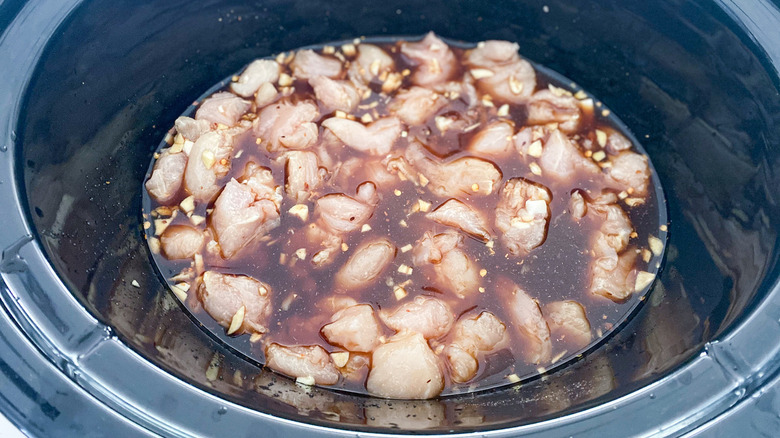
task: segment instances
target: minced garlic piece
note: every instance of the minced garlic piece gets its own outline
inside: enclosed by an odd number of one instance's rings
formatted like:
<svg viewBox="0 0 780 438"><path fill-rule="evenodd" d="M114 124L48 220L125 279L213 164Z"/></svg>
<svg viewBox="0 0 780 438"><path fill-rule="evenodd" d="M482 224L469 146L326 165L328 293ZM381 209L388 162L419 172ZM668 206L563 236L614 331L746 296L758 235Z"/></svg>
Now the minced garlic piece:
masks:
<svg viewBox="0 0 780 438"><path fill-rule="evenodd" d="M412 245L411 244L407 244L400 248L400 249L402 253L405 253L413 249Z"/></svg>
<svg viewBox="0 0 780 438"><path fill-rule="evenodd" d="M405 288L404 288L400 286L397 286L393 288L393 292L395 296L396 299L400 301L401 299L405 298L408 294L408 293Z"/></svg>
<svg viewBox="0 0 780 438"><path fill-rule="evenodd" d="M479 275L482 277L485 277L487 275L487 271L486 269L482 269L479 271Z"/></svg>
<svg viewBox="0 0 780 438"><path fill-rule="evenodd" d="M534 162L529 165L529 168L532 173L537 176L542 175L542 170L538 164Z"/></svg>
<svg viewBox="0 0 780 438"><path fill-rule="evenodd" d="M524 85L521 81L517 80L514 76L510 76L509 80L508 78L510 90L513 94L518 95L522 93L523 91Z"/></svg>
<svg viewBox="0 0 780 438"><path fill-rule="evenodd" d="M315 385L316 382L314 377L310 376L307 376L303 377L297 377L296 379L296 383L302 385L311 386Z"/></svg>
<svg viewBox="0 0 780 438"><path fill-rule="evenodd" d="M246 309L243 304L234 315L232 318L231 323L227 331L227 335L231 335L238 331L241 327L243 325Z"/></svg>
<svg viewBox="0 0 780 438"><path fill-rule="evenodd" d="M597 151L593 153L592 158L594 160L598 162L604 160L606 157L606 155L604 151Z"/></svg>
<svg viewBox="0 0 780 438"><path fill-rule="evenodd" d="M344 367L347 363L349 359L350 353L347 351L340 351L338 352L334 352L330 354L331 358L336 366L340 368Z"/></svg>
<svg viewBox="0 0 780 438"><path fill-rule="evenodd" d="M181 288L177 285L171 285L170 287L171 291L175 294L180 301L185 302L188 297L187 292Z"/></svg>
<svg viewBox="0 0 780 438"><path fill-rule="evenodd" d="M654 255L659 256L662 254L663 250L663 242L658 238L654 236L649 236L648 238L648 242L650 249Z"/></svg>
<svg viewBox="0 0 780 438"><path fill-rule="evenodd" d="M368 113L366 113L360 118L361 122L362 122L366 124L371 123L373 120L372 116Z"/></svg>
<svg viewBox="0 0 780 438"><path fill-rule="evenodd" d="M635 285L635 291L639 292L643 290L651 284L655 280L655 275L649 272L643 271L639 271L636 278Z"/></svg>
<svg viewBox="0 0 780 438"><path fill-rule="evenodd" d="M624 201L628 206L633 207L644 204L644 199L640 198L626 198Z"/></svg>
<svg viewBox="0 0 780 438"><path fill-rule="evenodd" d="M509 113L509 106L508 104L504 104L498 109L497 114L497 116L502 117L504 117L508 115Z"/></svg>
<svg viewBox="0 0 780 438"><path fill-rule="evenodd" d="M295 251L296 258L297 257L302 260L305 260L307 255L307 251L306 248L300 248Z"/></svg>
<svg viewBox="0 0 780 438"><path fill-rule="evenodd" d="M364 224L361 228L361 232L366 232L371 231L372 227L368 224Z"/></svg>
<svg viewBox="0 0 780 438"><path fill-rule="evenodd" d="M413 273L413 268L405 264L401 264L398 268L398 272L403 274L410 275Z"/></svg>
<svg viewBox="0 0 780 438"><path fill-rule="evenodd" d="M354 56L356 53L356 49L354 44L345 44L341 46L341 50L345 55L350 56Z"/></svg>
<svg viewBox="0 0 780 438"><path fill-rule="evenodd" d="M216 162L216 158L214 152L210 150L204 150L201 155L201 159L204 165L207 169L211 169L214 165Z"/></svg>
<svg viewBox="0 0 780 438"><path fill-rule="evenodd" d="M529 155L536 158L538 158L542 156L543 149L541 140L535 140L529 145L528 150L528 155Z"/></svg>
<svg viewBox="0 0 780 438"><path fill-rule="evenodd" d="M597 142L601 147L605 147L607 142L607 135L604 131L597 129L595 131Z"/></svg>
<svg viewBox="0 0 780 438"><path fill-rule="evenodd" d="M308 219L309 211L309 207L305 204L296 204L288 210L288 213L299 218L305 223Z"/></svg>
<svg viewBox="0 0 780 438"><path fill-rule="evenodd" d="M292 85L293 84L293 80L291 76L289 74L285 73L281 73L279 76L278 80L278 84L283 87L287 87Z"/></svg>
<svg viewBox="0 0 780 438"><path fill-rule="evenodd" d="M341 247L342 251L344 252L348 251L349 247L347 244L347 243L342 242Z"/></svg>
<svg viewBox="0 0 780 438"><path fill-rule="evenodd" d="M475 69L470 70L470 74L474 79L478 80L494 76L494 74L491 70L479 68Z"/></svg>
<svg viewBox="0 0 780 438"><path fill-rule="evenodd" d="M195 205L195 203L194 196L191 195L182 200L180 204L179 204L183 211L188 214L194 211Z"/></svg>
<svg viewBox="0 0 780 438"><path fill-rule="evenodd" d="M651 260L652 256L652 252L650 250L646 249L642 249L641 253L643 261L646 263L647 263Z"/></svg>
<svg viewBox="0 0 780 438"><path fill-rule="evenodd" d="M513 373L514 374L511 374L506 377L508 381L512 383L516 383L520 381L520 379L518 375Z"/></svg>

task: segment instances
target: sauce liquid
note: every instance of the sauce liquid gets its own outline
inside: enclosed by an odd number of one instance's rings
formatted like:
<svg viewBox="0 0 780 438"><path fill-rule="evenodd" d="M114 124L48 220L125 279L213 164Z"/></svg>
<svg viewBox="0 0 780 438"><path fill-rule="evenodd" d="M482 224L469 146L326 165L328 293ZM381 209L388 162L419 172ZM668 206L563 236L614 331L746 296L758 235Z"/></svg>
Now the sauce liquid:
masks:
<svg viewBox="0 0 780 438"><path fill-rule="evenodd" d="M400 248L413 243L427 231L438 233L451 229L427 219L424 212L408 213L419 198L431 203L431 211L445 201L409 181L399 181L389 190L378 189L381 199L369 221L371 231L347 233L343 238L349 249L341 253L327 266L315 269L309 258L293 261L295 249L306 247L302 221L286 212L297 203L285 195L281 208L281 225L266 235L253 251L242 251L239 256L226 260L203 253L205 266L223 273L248 275L270 285L274 309L268 322L269 331L260 342L250 342L249 335L230 336L199 306L194 280L185 305L198 322L212 334L251 360L264 364L264 343L275 342L285 345L319 345L330 352L343 350L330 345L320 334L321 327L330 321L331 313L317 304L337 293L332 279L355 248L364 240L387 236L399 249L393 262L371 286L348 294L361 303L371 304L376 311L393 309L419 295L434 296L446 300L456 315L477 315L484 310L492 312L506 325L511 341L507 348L480 356L478 376L463 385L447 380L442 395L482 390L532 378L547 370L564 365L597 345L630 316L642 300L649 287L618 303L589 293L590 238L601 226L587 216L577 223L568 212L570 194L575 188L596 196L604 185L582 174L564 185L548 175L534 175L529 169L527 160L514 152L505 159L492 160L504 174L498 186L490 196L463 196L458 198L484 213L491 228L500 189L508 178L522 177L545 186L552 192L549 227L545 243L525 256L511 256L497 238L493 250L474 238L465 238L464 252L487 273L480 281L485 293L473 293L462 300L441 289L430 266L416 268L412 260L412 251L402 252ZM552 301L575 300L585 307L593 335L590 345L580 349L552 336L554 362L543 367L524 361L523 340L519 338L497 286L502 278L510 279L539 301L541 307ZM666 208L658 179L651 164L650 186L643 205L631 208L620 202L638 235L630 240L628 250L648 247L648 236L657 236L665 243ZM440 135L431 117L426 125L409 128L409 137L417 138L433 153L449 161L472 155L464 151L472 136L483 127L496 120L495 109L480 107L480 127L462 135ZM236 138L230 172L224 181L241 177L247 164L253 162L271 169L277 184L283 183L284 162L271 159L255 142L252 130ZM592 115L584 111L577 134L596 143L594 129L618 131L632 141L636 152L643 153L637 142L614 115L602 112L599 104ZM174 286L171 278L191 266L191 260L173 261L156 252L151 255L165 281ZM329 181L318 194L341 193L354 196L356 186L365 180L358 173L343 180ZM574 84L535 64L537 89L544 89L549 84L576 92ZM397 71L414 68L391 41L368 41L381 47L395 59ZM364 384L368 370L363 367L361 379L343 380L329 388L367 394ZM366 113L386 114L384 98L379 97L381 82L371 84L377 104L373 109L357 109L352 114L359 118ZM295 80L293 100L315 100L313 91L305 80ZM637 257L635 268L656 274L661 267L662 255L652 257L648 263ZM523 106L513 105L509 115L518 130L527 118ZM451 102L436 114L462 113L468 104L461 98ZM147 220L160 205L144 190L143 209ZM411 280L405 288L409 294L399 302L393 292L393 286ZM345 147L340 155L333 155L336 162L362 155ZM453 333L429 343L435 352L438 345L448 345ZM179 214L169 223L193 226L185 215ZM188 195L183 189L166 205L175 206ZM206 216L210 205L197 205L194 214ZM397 271L402 264L415 268L410 276ZM449 44L459 59L467 46L458 47ZM226 81L205 95L228 89ZM334 115L320 107L322 121ZM309 223L316 219L311 199ZM394 332L383 325L387 339ZM154 238L154 228L148 228L147 237ZM410 87L408 76L400 88ZM192 107L183 115L191 115L197 107ZM286 258L286 265L279 265L280 257ZM451 77L462 77L464 70ZM208 220L198 227L207 228ZM161 149L170 146L162 141ZM501 234L493 229L494 237Z"/></svg>

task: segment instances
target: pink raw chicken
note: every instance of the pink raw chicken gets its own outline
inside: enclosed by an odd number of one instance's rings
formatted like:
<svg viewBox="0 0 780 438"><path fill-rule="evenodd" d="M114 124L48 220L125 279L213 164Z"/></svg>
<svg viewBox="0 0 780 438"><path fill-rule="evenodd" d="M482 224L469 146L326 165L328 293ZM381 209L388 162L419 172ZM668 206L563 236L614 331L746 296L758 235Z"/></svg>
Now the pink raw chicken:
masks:
<svg viewBox="0 0 780 438"><path fill-rule="evenodd" d="M373 308L367 304L360 304L340 310L333 315L330 323L324 326L321 331L322 336L331 344L339 346L353 352L370 352L380 344L379 338L382 334L382 330L374 314Z"/></svg>
<svg viewBox="0 0 780 438"><path fill-rule="evenodd" d="M205 310L221 325L226 328L230 328L234 317L243 306L244 316L239 329L234 333L267 333L267 320L272 310L271 295L271 290L268 285L248 276L223 274L215 271L206 271L203 275L197 290L198 296Z"/></svg>
<svg viewBox="0 0 780 438"><path fill-rule="evenodd" d="M419 85L431 85L445 81L450 78L457 68L457 61L449 46L437 37L433 32L429 32L421 41L412 43L406 42L401 45L401 53L410 59L418 66L412 76L413 82Z"/></svg>
<svg viewBox="0 0 780 438"><path fill-rule="evenodd" d="M452 343L444 350L450 366L451 377L455 382L462 383L474 378L478 370L478 354L482 352L488 352L493 350L507 339L505 325L493 314L489 312L482 312L476 316L463 317L455 324L455 333Z"/></svg>
<svg viewBox="0 0 780 438"><path fill-rule="evenodd" d="M455 317L449 305L445 302L436 298L417 295L414 299L401 305L391 312L381 312L380 317L387 326L398 332L408 331L418 333L427 339L435 339L446 335L452 327Z"/></svg>
<svg viewBox="0 0 780 438"><path fill-rule="evenodd" d="M337 383L339 379L339 372L333 364L326 350L317 345L305 346L284 346L277 343L272 343L266 347L266 364L269 368L295 378L313 378L316 384L325 385L331 385Z"/></svg>

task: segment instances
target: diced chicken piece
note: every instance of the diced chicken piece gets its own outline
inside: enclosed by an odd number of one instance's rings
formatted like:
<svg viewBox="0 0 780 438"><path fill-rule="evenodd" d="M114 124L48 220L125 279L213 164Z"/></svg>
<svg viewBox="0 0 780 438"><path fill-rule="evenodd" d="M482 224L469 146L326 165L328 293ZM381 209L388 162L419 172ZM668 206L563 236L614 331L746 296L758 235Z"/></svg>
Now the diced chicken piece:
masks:
<svg viewBox="0 0 780 438"><path fill-rule="evenodd" d="M455 100L460 99L467 104L467 108L470 109L474 107L480 101L474 83L474 79L469 74L465 74L461 81L451 81L437 84L429 87L434 91L454 101Z"/></svg>
<svg viewBox="0 0 780 438"><path fill-rule="evenodd" d="M607 138L606 149L610 154L615 155L623 151L631 149L632 143L626 137L621 134L617 132L610 132Z"/></svg>
<svg viewBox="0 0 780 438"><path fill-rule="evenodd" d="M330 79L324 76L316 76L308 80L315 93L317 100L329 110L334 111L339 110L348 113L352 112L360 101L360 95L353 85L347 81L339 81Z"/></svg>
<svg viewBox="0 0 780 438"><path fill-rule="evenodd" d="M429 183L426 187L436 195L444 197L453 197L481 195L490 195L498 184L502 176L500 170L491 162L476 157L465 157L443 163L428 157L424 151L423 146L416 142L411 142L406 151L405 156L406 160L428 179Z"/></svg>
<svg viewBox="0 0 780 438"><path fill-rule="evenodd" d="M446 290L456 294L460 299L477 292L479 285L479 268L459 246L463 244L463 236L453 232L443 233L434 236L431 232L426 232L421 239L417 241L413 253L414 263L418 266L429 264L433 265L437 280Z"/></svg>
<svg viewBox="0 0 780 438"><path fill-rule="evenodd" d="M375 349L372 355L372 366L366 384L367 391L374 396L386 398L415 399L427 399L432 398L440 394L444 386L444 378L438 358L430 348L422 334L411 332L404 332L391 338L388 343L382 345Z"/></svg>
<svg viewBox="0 0 780 438"><path fill-rule="evenodd" d="M545 242L550 216L549 204L552 198L549 190L545 187L520 178L513 178L507 181L499 195L499 199L495 213L495 226L502 233L501 240L511 254L518 255L524 255Z"/></svg>
<svg viewBox="0 0 780 438"><path fill-rule="evenodd" d="M275 343L271 343L266 348L266 365L276 371L297 378L313 378L316 384L323 385L331 385L337 383L339 378L339 372L333 364L326 350L317 345L303 346L285 346Z"/></svg>
<svg viewBox="0 0 780 438"><path fill-rule="evenodd" d="M238 183L235 179L231 179L215 202L213 211L211 215L211 223L224 258L230 258L237 254L242 248L255 242L259 238L280 225L279 207L281 203L281 187L275 184L270 169L264 168L258 168L242 183Z"/></svg>
<svg viewBox="0 0 780 438"><path fill-rule="evenodd" d="M406 42L401 44L401 53L410 59L418 66L411 78L413 82L420 85L431 85L445 81L450 78L457 68L457 61L449 46L437 37L433 32L429 32L421 41L413 43Z"/></svg>
<svg viewBox="0 0 780 438"><path fill-rule="evenodd" d="M611 159L612 166L608 170L608 174L610 178L619 184L633 196L646 196L650 175L650 173L647 156L629 151L624 151Z"/></svg>
<svg viewBox="0 0 780 438"><path fill-rule="evenodd" d="M339 367L339 370L344 379L362 383L366 377L368 370L370 367L370 355L365 354L350 352L347 362L343 367Z"/></svg>
<svg viewBox="0 0 780 438"><path fill-rule="evenodd" d="M374 208L379 200L375 185L369 181L359 185L355 199L342 193L325 195L316 201L315 210L325 227L337 234L341 234L351 232L361 228L373 214Z"/></svg>
<svg viewBox="0 0 780 438"><path fill-rule="evenodd" d="M462 317L455 326L455 334L452 343L446 348L445 353L451 369L451 377L455 382L463 383L474 378L478 370L478 353L493 351L497 346L507 339L506 332L506 326L493 314L489 312L481 312L478 316Z"/></svg>
<svg viewBox="0 0 780 438"><path fill-rule="evenodd" d="M251 102L245 100L229 92L218 92L207 98L200 105L196 112L195 119L231 126L235 125L238 121L251 107Z"/></svg>
<svg viewBox="0 0 780 438"><path fill-rule="evenodd" d="M634 292L636 273L634 269L637 255L635 251L629 249L617 256L617 261L614 268L606 268L605 264L599 263L602 259L593 264L592 269L592 277L590 285L590 290L592 294L603 296L616 302L620 302L626 299ZM613 261L610 260L605 263L611 265Z"/></svg>
<svg viewBox="0 0 780 438"><path fill-rule="evenodd" d="M560 130L569 133L575 132L579 127L581 116L581 112L578 104L578 100L570 94L565 94L561 93L557 94L548 89L544 89L534 93L527 105L528 114L527 123L533 125L541 125L551 123L557 123Z"/></svg>
<svg viewBox="0 0 780 438"><path fill-rule="evenodd" d="M633 229L627 216L620 206L613 204L603 204L589 203L588 208L588 215L601 222L600 228L592 238L592 243L594 259L591 263L591 276L590 292L617 301L622 301L633 293L634 287L633 281L635 276L633 271L636 255L634 251L626 250Z"/></svg>
<svg viewBox="0 0 780 438"><path fill-rule="evenodd" d="M342 189L353 186L357 183L364 181L370 181L375 183L381 190L396 185L398 178L388 170L388 166L384 164L385 160L373 159L367 159L364 157L351 157L342 162L338 165L329 181L332 186Z"/></svg>
<svg viewBox="0 0 780 438"><path fill-rule="evenodd" d="M150 179L144 184L148 192L159 203L164 204L172 200L179 191L181 187L188 159L186 154L182 152L176 153L171 153L168 151L163 151L155 163Z"/></svg>
<svg viewBox="0 0 780 438"><path fill-rule="evenodd" d="M306 149L317 143L319 130L315 122L320 116L317 106L309 101L304 101L294 104L288 101L281 101L262 109L254 123L254 134L261 139L263 144L269 152L276 152L285 148L290 149Z"/></svg>
<svg viewBox="0 0 780 438"><path fill-rule="evenodd" d="M502 121L492 123L475 135L472 139L469 145L469 151L478 154L485 154L498 157L505 156L511 152L513 147L513 143L512 139L514 132L513 126L509 122Z"/></svg>
<svg viewBox="0 0 780 438"><path fill-rule="evenodd" d="M197 120L184 116L176 118L175 125L176 131L182 135L186 139L195 142L203 134L211 130L211 123L207 120Z"/></svg>
<svg viewBox="0 0 780 438"><path fill-rule="evenodd" d="M302 50L297 52L290 66L295 77L303 79L310 79L316 76L322 76L330 78L334 78L338 77L342 69L342 65L340 61L334 58L320 55L312 50Z"/></svg>
<svg viewBox="0 0 780 438"><path fill-rule="evenodd" d="M230 86L232 91L238 95L244 97L249 97L259 90L262 85L266 83L274 83L278 80L280 72L280 65L273 60L262 59L258 59L249 64L246 69L242 72L237 81L233 82Z"/></svg>
<svg viewBox="0 0 780 438"><path fill-rule="evenodd" d="M285 189L288 196L298 203L306 202L322 186L327 175L327 170L319 166L319 159L315 153L307 151L291 151L286 154L286 161L285 174L286 176Z"/></svg>
<svg viewBox="0 0 780 438"><path fill-rule="evenodd" d="M553 336L577 348L585 348L590 342L592 337L590 324L587 318L585 310L581 304L575 301L558 301L547 304L544 308L544 313L550 329Z"/></svg>
<svg viewBox="0 0 780 438"><path fill-rule="evenodd" d="M539 158L538 163L543 172L557 178L562 182L570 180L575 174L577 170L581 170L587 175L593 177L601 175L601 170L596 163L584 156L573 142L558 129L552 131L543 143L543 147ZM523 155L534 156L532 148L538 143L534 142L528 143L524 138L526 134L522 136L518 133L515 137L515 144Z"/></svg>
<svg viewBox="0 0 780 438"><path fill-rule="evenodd" d="M380 317L386 325L397 332L409 331L419 333L426 339L435 339L446 335L452 327L455 317L449 305L444 301L434 298L418 295L413 301L404 303L390 313L380 311Z"/></svg>
<svg viewBox="0 0 780 438"><path fill-rule="evenodd" d="M582 194L579 190L576 190L571 193L569 204L569 212L575 220L579 221L581 219L587 214L587 204Z"/></svg>
<svg viewBox="0 0 780 438"><path fill-rule="evenodd" d="M443 225L453 227L459 229L464 232L485 242L491 239L490 232L488 228L487 221L481 212L456 199L449 199L434 210L426 215L427 218Z"/></svg>
<svg viewBox="0 0 780 438"><path fill-rule="evenodd" d="M513 103L520 103L526 101L532 94L536 86L535 72L530 63L520 57L518 53L519 45L505 41L487 41L478 45L478 47L467 52L466 61L472 68L471 72L477 81L477 88L496 99Z"/></svg>
<svg viewBox="0 0 780 438"><path fill-rule="evenodd" d="M350 257L345 264L338 272L335 277L336 285L342 288L349 290L361 288L371 285L395 258L396 248L392 242L385 238L378 238L366 241L361 244Z"/></svg>
<svg viewBox="0 0 780 438"><path fill-rule="evenodd" d="M372 80L380 75L384 72L391 72L395 65L393 59L383 50L375 45L367 44L361 44L357 47L358 55L351 65L348 72L349 78L357 85L366 85L372 82Z"/></svg>
<svg viewBox="0 0 780 438"><path fill-rule="evenodd" d="M455 232L450 231L434 235L431 231L424 233L423 237L416 242L413 251L413 261L415 265L420 266L427 264L435 264L440 263L446 253L458 247L463 242L463 237Z"/></svg>
<svg viewBox="0 0 780 438"><path fill-rule="evenodd" d="M321 123L323 127L327 128L349 147L359 151L374 155L385 155L389 153L401 133L402 127L400 120L394 117L386 117L375 121L366 126L359 122L342 118L334 117L325 120Z"/></svg>
<svg viewBox="0 0 780 438"><path fill-rule="evenodd" d="M382 330L375 316L373 308L367 304L360 304L340 310L333 315L330 323L322 327L321 334L330 344L338 346L354 352L370 352L380 344L379 340Z"/></svg>
<svg viewBox="0 0 780 438"><path fill-rule="evenodd" d="M510 285L506 303L513 325L524 342L525 358L529 363L540 364L549 362L551 358L552 346L549 327L543 316L537 301L532 298L522 289L515 285Z"/></svg>
<svg viewBox="0 0 780 438"><path fill-rule="evenodd" d="M260 109L274 102L277 98L279 94L275 86L271 82L266 82L261 85L255 94L255 99L256 109Z"/></svg>
<svg viewBox="0 0 780 438"><path fill-rule="evenodd" d="M388 106L388 110L399 118L408 125L422 125L441 108L447 104L447 99L432 91L426 88L415 86L407 90L400 90Z"/></svg>
<svg viewBox="0 0 780 438"><path fill-rule="evenodd" d="M271 288L266 284L248 276L223 274L215 271L206 271L198 285L197 294L206 312L225 328L231 327L234 318L241 308L244 307L244 318L235 334L248 333L267 333L267 320L272 310L271 293Z"/></svg>
<svg viewBox="0 0 780 438"><path fill-rule="evenodd" d="M340 294L334 294L321 300L317 303L317 307L327 314L332 314L348 307L354 306L358 304L356 300L348 295Z"/></svg>
<svg viewBox="0 0 780 438"><path fill-rule="evenodd" d="M311 260L312 264L317 267L322 267L330 264L341 251L341 246L343 242L342 233L334 231L327 226L321 218L314 223L310 223L305 230L306 239L313 249Z"/></svg>
<svg viewBox="0 0 780 438"><path fill-rule="evenodd" d="M205 240L205 234L201 230L185 225L172 225L167 227L161 236L160 240L163 255L169 260L184 259L192 258L202 247Z"/></svg>
<svg viewBox="0 0 780 438"><path fill-rule="evenodd" d="M232 152L232 139L222 131L211 131L202 135L193 144L184 174L184 180L185 188L199 201L208 202L219 192L220 188L216 181L226 175L229 170L229 159Z"/></svg>

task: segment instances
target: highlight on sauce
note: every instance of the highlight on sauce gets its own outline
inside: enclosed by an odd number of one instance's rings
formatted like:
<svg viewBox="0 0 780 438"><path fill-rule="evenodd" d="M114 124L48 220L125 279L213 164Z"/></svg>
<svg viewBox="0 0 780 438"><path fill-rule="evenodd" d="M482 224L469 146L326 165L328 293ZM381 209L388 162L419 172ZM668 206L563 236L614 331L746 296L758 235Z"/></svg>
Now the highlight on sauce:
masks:
<svg viewBox="0 0 780 438"><path fill-rule="evenodd" d="M253 62L218 91L196 103L194 115L178 117L158 153L145 183L144 224L153 258L174 292L198 318L213 320L228 336L245 338L253 359L306 385L321 385L388 398L423 399L519 381L582 353L615 327L653 282L663 254L666 228L659 220L662 204L649 161L601 104L585 92L535 68L518 54L517 43L489 40L468 48L449 45L431 32L421 40L374 44L363 41L286 53Z"/></svg>

